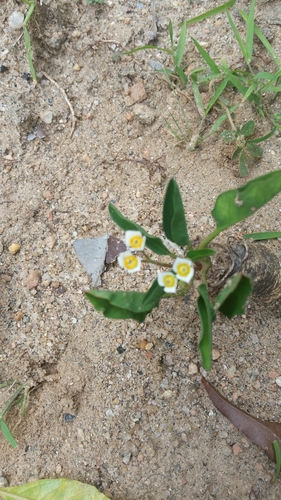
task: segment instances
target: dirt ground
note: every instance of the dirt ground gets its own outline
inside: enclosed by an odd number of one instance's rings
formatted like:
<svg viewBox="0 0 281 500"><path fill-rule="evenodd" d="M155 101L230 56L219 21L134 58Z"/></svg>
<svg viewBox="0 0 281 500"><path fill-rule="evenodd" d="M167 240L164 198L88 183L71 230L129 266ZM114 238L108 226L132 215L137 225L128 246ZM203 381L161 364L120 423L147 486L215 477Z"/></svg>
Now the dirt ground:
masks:
<svg viewBox="0 0 281 500"><path fill-rule="evenodd" d="M178 104L164 78L151 67L157 61L169 65L169 56L159 51L144 51L120 57L119 53L148 42L151 28L150 0L105 0L104 4L89 5L83 0L44 0L38 6L30 28L39 84L35 87L30 78L21 31L10 29L8 18L14 10L27 11L21 3L11 0L0 2L1 34L0 112L1 134L0 138L1 160L0 243L1 324L0 381L17 379L32 387L24 420L20 421L16 408L6 416L18 444L14 450L0 435L0 473L12 486L40 478L66 477L93 484L113 500L256 500L276 500L281 498L281 480L271 483L275 468L264 453L240 434L212 405L201 384L200 359L197 346L200 326L195 307L196 293L184 300L166 301L140 325L132 321L110 321L95 311L82 293L91 283L74 253L73 243L77 238L98 237L106 233L124 237L110 219L107 209L108 201L114 202L120 211L156 235L161 235L161 210L167 181L174 175L180 187L193 241L210 232L214 226L210 213L220 192L245 184L231 158L233 148L215 135L194 151L177 146L165 123L171 112L183 124ZM251 300L244 315L231 321L219 315L214 327L214 346L219 356L207 378L227 397L241 408L260 418L281 421L281 395L275 379L281 374L280 355L281 342L280 321ZM228 27L224 13L187 29L211 54L218 63L224 58L231 64L239 64L241 56ZM176 37L180 30L179 23L221 3L212 1L156 0L160 45L169 47L167 27L172 18ZM239 238L247 231L280 230L281 200L279 195L266 207L225 234L222 242L231 234ZM128 276L114 263L102 275L102 288L145 290L156 277L156 267L144 267L141 273ZM279 2L257 2L256 22L268 35L277 53L281 57L281 12ZM280 168L281 136L277 134L264 144L264 157L251 170L247 180ZM258 136L268 131L270 126L245 103L234 116L237 126L250 119L256 120ZM189 90L181 102L193 132L201 120ZM259 69L270 70L270 63L261 46L256 42L255 64ZM187 44L186 61L190 69L201 63L190 39ZM129 88L139 82L143 84L147 97L140 103L135 103ZM249 2L238 1L232 11L237 27L244 29L237 9L248 10ZM14 255L8 250L12 243L20 244L20 251ZM281 242L273 240L271 246L279 255ZM1 391L1 409L9 393ZM65 94L71 103L76 119L75 124ZM280 98L273 104L280 113ZM233 92L232 100L241 98Z"/></svg>

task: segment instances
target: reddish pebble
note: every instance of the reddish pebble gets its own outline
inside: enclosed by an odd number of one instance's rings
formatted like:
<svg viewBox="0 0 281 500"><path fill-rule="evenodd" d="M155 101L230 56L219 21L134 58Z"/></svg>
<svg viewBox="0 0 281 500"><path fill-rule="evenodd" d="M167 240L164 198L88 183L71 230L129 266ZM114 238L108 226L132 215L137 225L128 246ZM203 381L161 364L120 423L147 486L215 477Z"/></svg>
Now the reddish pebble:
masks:
<svg viewBox="0 0 281 500"><path fill-rule="evenodd" d="M25 282L26 286L30 289L36 288L38 286L40 279L40 275L41 277L39 270L32 270L29 274Z"/></svg>
<svg viewBox="0 0 281 500"><path fill-rule="evenodd" d="M243 451L243 450L239 444L234 444L232 447L233 454L236 455L237 455Z"/></svg>
<svg viewBox="0 0 281 500"><path fill-rule="evenodd" d="M47 191L43 193L44 200L45 199L49 201L53 199L53 196L51 192L49 191Z"/></svg>
<svg viewBox="0 0 281 500"><path fill-rule="evenodd" d="M147 352L146 353L146 357L150 359L154 358L153 357L153 353L149 351Z"/></svg>

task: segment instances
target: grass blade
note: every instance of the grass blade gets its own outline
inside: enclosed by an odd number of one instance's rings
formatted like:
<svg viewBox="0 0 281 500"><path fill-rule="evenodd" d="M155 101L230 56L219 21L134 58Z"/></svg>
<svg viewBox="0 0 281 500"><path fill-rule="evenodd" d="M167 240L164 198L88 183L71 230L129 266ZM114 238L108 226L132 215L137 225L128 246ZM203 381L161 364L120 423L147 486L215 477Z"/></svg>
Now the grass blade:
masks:
<svg viewBox="0 0 281 500"><path fill-rule="evenodd" d="M274 452L275 452L276 468L276 472L273 481L274 482L277 480L280 474L281 468L281 452L279 442L276 440L274 440L272 444L273 444Z"/></svg>
<svg viewBox="0 0 281 500"><path fill-rule="evenodd" d="M186 36L186 23L184 22L182 26L179 39L178 44L175 55L174 56L174 65L180 67L184 53L185 48Z"/></svg>
<svg viewBox="0 0 281 500"><path fill-rule="evenodd" d="M27 56L30 72L33 80L35 84L37 83L37 79L35 70L33 64L32 58L31 43L29 34L27 29L26 26L23 26L23 30L25 43Z"/></svg>
<svg viewBox="0 0 281 500"><path fill-rule="evenodd" d="M252 0L249 13L247 25L246 49L247 53L247 59L246 61L248 65L251 61L253 53L253 47L254 27L254 18L255 0Z"/></svg>
<svg viewBox="0 0 281 500"><path fill-rule="evenodd" d="M272 130L267 134L261 137L255 139L251 139L247 140L247 143L251 143L256 144L264 141L271 137L275 132L276 131L276 127L274 126Z"/></svg>
<svg viewBox="0 0 281 500"><path fill-rule="evenodd" d="M205 116L207 115L212 107L220 96L227 85L229 80L229 79L227 76L221 83L216 90L214 95L213 96L210 100L206 108L205 112Z"/></svg>
<svg viewBox="0 0 281 500"><path fill-rule="evenodd" d="M278 69L280 68L280 61L273 48L268 41L256 24L254 22L254 33L260 40L270 55L272 59L275 63ZM238 11L243 19L247 24L248 21L248 15L242 11Z"/></svg>
<svg viewBox="0 0 281 500"><path fill-rule="evenodd" d="M186 21L185 21L187 25L189 25L203 20L218 14L226 11L230 8L233 7L236 2L236 0L229 0L229 1L215 8L205 12L202 14Z"/></svg>
<svg viewBox="0 0 281 500"><path fill-rule="evenodd" d="M4 420L2 418L0 421L0 427L3 434L12 447L17 447L17 444L8 426Z"/></svg>
<svg viewBox="0 0 281 500"><path fill-rule="evenodd" d="M198 85L197 85L196 81L192 78L192 88L196 105L199 113L202 118L205 114L205 111L201 96Z"/></svg>
<svg viewBox="0 0 281 500"><path fill-rule="evenodd" d="M192 37L191 38L192 40L200 54L203 58L207 64L213 72L216 75L220 74L220 70L219 68L214 61L201 45Z"/></svg>
<svg viewBox="0 0 281 500"><path fill-rule="evenodd" d="M260 240L265 240L270 239L281 238L281 232L262 232L258 233L248 233L244 235L244 238L247 239L253 239L257 241Z"/></svg>
<svg viewBox="0 0 281 500"><path fill-rule="evenodd" d="M234 35L240 47L242 53L245 60L247 60L247 51L245 46L241 38L240 34L233 21L229 13L227 11L227 14L228 20Z"/></svg>

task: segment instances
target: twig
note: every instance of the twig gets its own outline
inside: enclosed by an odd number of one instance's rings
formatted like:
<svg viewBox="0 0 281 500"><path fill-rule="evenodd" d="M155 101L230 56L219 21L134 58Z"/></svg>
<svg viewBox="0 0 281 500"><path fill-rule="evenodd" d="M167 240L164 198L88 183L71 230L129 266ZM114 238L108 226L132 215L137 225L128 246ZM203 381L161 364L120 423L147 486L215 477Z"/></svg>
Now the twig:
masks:
<svg viewBox="0 0 281 500"><path fill-rule="evenodd" d="M61 91L70 110L72 118L72 125L70 134L70 138L72 138L75 128L75 124L77 120L77 119L75 116L73 108L68 98L64 89L60 87L56 81L51 78L48 74L43 71L42 70L42 74L52 83Z"/></svg>

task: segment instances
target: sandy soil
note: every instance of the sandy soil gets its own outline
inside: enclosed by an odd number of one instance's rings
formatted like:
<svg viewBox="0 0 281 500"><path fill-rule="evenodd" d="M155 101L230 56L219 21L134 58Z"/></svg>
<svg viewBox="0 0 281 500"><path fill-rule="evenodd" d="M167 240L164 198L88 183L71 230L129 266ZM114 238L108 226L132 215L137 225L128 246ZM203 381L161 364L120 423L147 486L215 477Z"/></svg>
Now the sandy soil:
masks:
<svg viewBox="0 0 281 500"><path fill-rule="evenodd" d="M165 81L148 63L156 60L168 65L170 59L158 50L119 57L120 52L148 42L151 25L150 1L106 0L103 5L88 5L83 1L43 0L32 22L31 32L39 84L35 87L27 75L29 71L22 39L16 44L20 32L9 27L8 18L15 9L25 11L25 6L11 0L0 3L2 64L8 69L0 74L1 112L1 202L0 206L1 272L1 329L0 380L21 380L32 387L25 418L19 423L18 410L12 410L6 418L19 445L14 451L0 435L1 472L11 486L40 478L68 477L93 484L114 500L212 500L281 499L281 482L271 483L275 468L264 453L245 438L213 407L201 384L200 361L197 346L200 327L193 294L186 300L166 301L141 324L107 320L87 302L82 292L91 283L73 251L74 239L100 236L106 233L124 237L108 216L107 205L110 200L127 216L140 223L153 234L161 236L161 214L163 198L168 179L174 175L181 189L192 241L213 229L210 212L219 193L243 184L236 165L230 160L233 149L216 136L194 151L177 147L165 124L171 113L181 121L178 104ZM251 301L244 315L231 321L220 315L214 327L214 346L219 354L208 377L222 393L241 408L263 419L280 421L280 389L274 380L281 374L280 355L281 341L280 322ZM220 14L188 29L219 63L222 58L236 65L241 56L229 30L225 16ZM156 3L160 34L159 45L169 46L167 27L171 18L178 37L179 23L221 2L162 1ZM115 264L108 267L102 276L102 288L144 290L155 278L156 269L148 266L138 275L127 275ZM280 230L281 196L250 218L227 233L239 237L249 231ZM276 25L278 2L257 3L256 22L266 30L276 51L281 56L280 24ZM277 134L264 144L264 157L251 170L248 179L280 168L281 136ZM257 134L268 132L268 125L246 104L236 112L235 121L239 126L252 117L257 123ZM194 131L201 120L188 90L182 101L190 127ZM138 82L142 83L148 97L136 105L128 89ZM199 58L190 41L187 45L186 60L190 68L199 63ZM257 43L255 65L262 69L270 68L261 47ZM233 11L236 24L244 30L237 8L247 9L248 2L239 1ZM65 90L77 120L71 137L73 118L61 88ZM12 243L20 244L20 251L14 255L8 251ZM272 241L272 248L280 254L280 244ZM2 391L1 406L8 395ZM280 113L280 99L274 105ZM57 83L58 88L43 72Z"/></svg>

